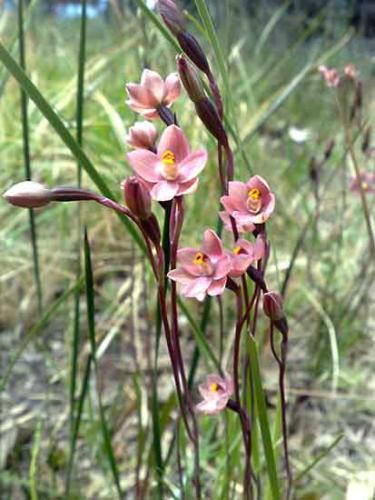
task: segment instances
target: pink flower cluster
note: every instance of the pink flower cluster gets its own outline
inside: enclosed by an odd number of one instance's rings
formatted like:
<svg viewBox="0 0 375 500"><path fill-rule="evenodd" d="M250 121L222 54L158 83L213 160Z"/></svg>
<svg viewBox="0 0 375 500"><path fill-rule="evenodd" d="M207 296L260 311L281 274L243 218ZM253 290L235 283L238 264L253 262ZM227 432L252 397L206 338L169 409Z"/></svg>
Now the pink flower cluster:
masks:
<svg viewBox="0 0 375 500"><path fill-rule="evenodd" d="M148 122L137 122L129 131L127 142L135 150L127 154L128 161L137 176L144 184L153 199L157 201L166 201L171 200L175 197L195 192L199 182L198 176L207 163L207 152L202 149L192 152L182 129L175 125L169 125L161 135L158 145L156 147L157 131L153 124ZM144 69L140 84L131 83L126 86L130 98L128 103L131 108L145 117L154 120L159 116L159 110L164 107L169 107L179 96L181 88L178 74L170 74L165 81L155 72Z"/></svg>
<svg viewBox="0 0 375 500"><path fill-rule="evenodd" d="M255 244L243 239L237 240L234 247L231 252L224 250L223 245L220 239L214 231L209 229L205 231L203 241L201 248L182 248L177 252L178 267L168 273L168 277L181 285L181 294L189 298L193 297L201 301L205 298L206 295L213 296L222 295L227 284L228 278L237 278L244 274L250 265L264 257L265 251L265 242L262 235L258 235Z"/></svg>
<svg viewBox="0 0 375 500"><path fill-rule="evenodd" d="M328 67L324 65L320 65L318 69L320 74L324 78L325 82L328 87L334 88L339 86L341 80L340 75L337 69ZM344 75L347 80L356 81L358 77L358 70L354 65L350 63L345 66L344 71Z"/></svg>

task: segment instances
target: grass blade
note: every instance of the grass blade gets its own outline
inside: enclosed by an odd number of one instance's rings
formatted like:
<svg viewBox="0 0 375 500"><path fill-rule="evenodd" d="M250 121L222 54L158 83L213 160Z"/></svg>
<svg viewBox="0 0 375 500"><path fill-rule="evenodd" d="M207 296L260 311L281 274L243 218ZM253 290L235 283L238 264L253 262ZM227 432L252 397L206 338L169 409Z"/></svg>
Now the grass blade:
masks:
<svg viewBox="0 0 375 500"><path fill-rule="evenodd" d="M87 232L85 230L84 241L85 277L87 309L88 329L91 351L91 355L95 373L95 377L97 378L98 366L97 368L96 349L95 316L94 297L94 289L90 247ZM101 396L99 392L97 392L101 430L106 454L114 480L119 499L121 500L123 496L121 491L119 475L117 464L114 454L111 441L111 436L107 425L104 408L101 400Z"/></svg>
<svg viewBox="0 0 375 500"><path fill-rule="evenodd" d="M36 428L34 437L34 441L31 452L31 457L29 473L30 495L31 500L38 500L38 489L37 484L38 470L37 472L38 464L38 457L40 449L41 444L42 428L42 422L43 421L39 420Z"/></svg>
<svg viewBox="0 0 375 500"><path fill-rule="evenodd" d="M251 335L249 341L249 349L251 373L254 384L254 389L257 412L262 438L267 468L273 500L280 500L281 497L279 484L277 474L276 464L267 412L265 397L262 385L258 356L258 351L256 341Z"/></svg>
<svg viewBox="0 0 375 500"><path fill-rule="evenodd" d="M27 76L20 66L0 41L0 60L25 91L28 96L35 104L80 164L103 195L114 200L115 197L105 181L86 154L65 126L62 121L43 96L38 89ZM120 219L142 252L146 253L145 245L141 237L128 219L121 214L117 214Z"/></svg>
<svg viewBox="0 0 375 500"><path fill-rule="evenodd" d="M42 289L38 251L38 247L36 229L35 218L33 209L29 209L29 223L31 240L34 276L36 289L39 315L42 315ZM31 168L29 138L29 132L28 109L27 96L24 90L21 88L21 113L22 131L23 151L25 174L26 180L31 180ZM20 67L26 72L25 44L24 29L23 0L18 0L18 25L19 53Z"/></svg>

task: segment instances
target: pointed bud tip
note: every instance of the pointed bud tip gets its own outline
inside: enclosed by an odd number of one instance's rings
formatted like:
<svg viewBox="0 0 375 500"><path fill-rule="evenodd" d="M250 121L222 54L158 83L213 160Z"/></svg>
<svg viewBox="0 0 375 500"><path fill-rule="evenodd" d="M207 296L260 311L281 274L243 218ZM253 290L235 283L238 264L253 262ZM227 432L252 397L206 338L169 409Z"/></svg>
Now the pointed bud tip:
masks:
<svg viewBox="0 0 375 500"><path fill-rule="evenodd" d="M30 181L24 181L14 185L3 194L4 198L12 205L24 208L38 208L47 205L51 201L50 190L38 182Z"/></svg>

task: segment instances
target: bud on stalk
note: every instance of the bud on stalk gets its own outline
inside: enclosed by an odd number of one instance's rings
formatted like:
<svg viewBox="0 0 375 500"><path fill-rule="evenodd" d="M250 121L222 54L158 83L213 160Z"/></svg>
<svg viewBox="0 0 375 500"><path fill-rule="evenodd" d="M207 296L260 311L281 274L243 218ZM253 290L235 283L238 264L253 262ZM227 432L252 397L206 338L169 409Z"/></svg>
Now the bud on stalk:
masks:
<svg viewBox="0 0 375 500"><path fill-rule="evenodd" d="M225 130L216 108L207 96L195 103L195 108L198 115L206 127L211 133L220 143L224 148L228 148L228 138Z"/></svg>
<svg viewBox="0 0 375 500"><path fill-rule="evenodd" d="M206 74L210 74L210 67L207 58L202 49L199 43L193 35L188 32L184 31L177 35L177 39L182 49L185 53L198 68Z"/></svg>
<svg viewBox="0 0 375 500"><path fill-rule="evenodd" d="M280 294L276 292L271 291L264 294L263 299L263 309L266 316L271 319L274 326L284 335L288 335L288 325L286 317L284 313L283 306L283 300Z"/></svg>
<svg viewBox="0 0 375 500"><path fill-rule="evenodd" d="M173 0L158 0L158 9L161 16L164 22L173 35L177 37L179 34L185 30L185 23L182 15L180 11Z"/></svg>
<svg viewBox="0 0 375 500"><path fill-rule="evenodd" d="M147 189L142 181L136 177L131 177L126 179L122 186L124 192L124 196L126 204L132 213L141 220L145 220L149 218L151 214L151 198L149 193Z"/></svg>
<svg viewBox="0 0 375 500"><path fill-rule="evenodd" d="M24 208L38 208L47 205L51 200L51 191L41 184L33 181L25 181L16 184L6 191L3 196L12 205Z"/></svg>
<svg viewBox="0 0 375 500"><path fill-rule="evenodd" d="M205 95L202 83L198 74L194 67L186 59L183 55L179 55L176 57L177 67L178 72L182 83L188 95L193 102L196 103L205 97Z"/></svg>

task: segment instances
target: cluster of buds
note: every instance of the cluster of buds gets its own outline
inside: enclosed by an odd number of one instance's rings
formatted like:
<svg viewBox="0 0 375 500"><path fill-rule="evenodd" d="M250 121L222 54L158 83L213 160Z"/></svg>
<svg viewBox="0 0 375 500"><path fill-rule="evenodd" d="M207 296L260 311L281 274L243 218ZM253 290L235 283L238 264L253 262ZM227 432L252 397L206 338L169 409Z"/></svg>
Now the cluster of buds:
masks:
<svg viewBox="0 0 375 500"><path fill-rule="evenodd" d="M339 86L342 79L338 70L337 69L328 67L324 65L320 65L318 69L320 74L324 79L328 87L334 88ZM358 82L358 71L356 67L352 64L347 64L344 69L343 75L347 81Z"/></svg>

